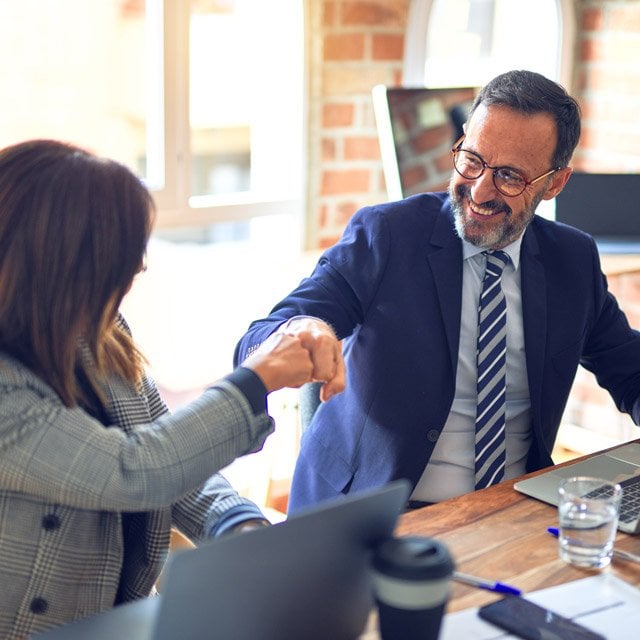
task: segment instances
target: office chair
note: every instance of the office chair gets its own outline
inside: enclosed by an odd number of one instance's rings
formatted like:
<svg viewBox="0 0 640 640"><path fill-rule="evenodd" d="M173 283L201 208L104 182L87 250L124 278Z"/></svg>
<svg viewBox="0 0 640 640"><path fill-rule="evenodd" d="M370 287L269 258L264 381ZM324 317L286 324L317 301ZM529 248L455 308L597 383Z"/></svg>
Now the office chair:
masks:
<svg viewBox="0 0 640 640"><path fill-rule="evenodd" d="M299 391L299 412L301 432L304 433L307 429L320 402L319 395L322 382L311 382L302 386Z"/></svg>

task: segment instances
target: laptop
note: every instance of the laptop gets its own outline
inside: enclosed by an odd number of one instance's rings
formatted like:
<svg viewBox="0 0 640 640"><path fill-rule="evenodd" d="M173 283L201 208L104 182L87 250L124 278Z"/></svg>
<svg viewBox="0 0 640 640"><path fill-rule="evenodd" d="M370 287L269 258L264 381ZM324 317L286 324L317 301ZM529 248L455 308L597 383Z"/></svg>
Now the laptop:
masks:
<svg viewBox="0 0 640 640"><path fill-rule="evenodd" d="M575 476L590 476L617 482L622 486L623 490L618 529L626 533L633 534L640 534L640 443L630 442L593 456L585 460L553 468L538 475L516 482L513 487L518 491L529 496L554 505L558 505L558 482L565 478Z"/></svg>
<svg viewBox="0 0 640 640"><path fill-rule="evenodd" d="M228 640L341 640L354 640L364 631L373 604L369 568L371 550L377 542L392 535L398 517L403 510L409 494L409 484L401 479L379 488L323 503L272 526L210 541L195 549L175 551L170 557L163 578L162 595L123 605L97 615L33 636L39 640L128 640L201 640L205 638Z"/></svg>

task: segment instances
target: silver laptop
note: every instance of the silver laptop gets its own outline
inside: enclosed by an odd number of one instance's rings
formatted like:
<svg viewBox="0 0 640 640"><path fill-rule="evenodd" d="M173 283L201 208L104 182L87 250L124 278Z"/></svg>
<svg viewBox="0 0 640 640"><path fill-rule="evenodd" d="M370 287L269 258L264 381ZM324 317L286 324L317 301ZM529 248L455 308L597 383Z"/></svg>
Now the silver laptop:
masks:
<svg viewBox="0 0 640 640"><path fill-rule="evenodd" d="M107 612L34 636L39 640L177 640L201 640L205 638L228 640L353 640L363 632L372 606L369 566L371 548L380 540L392 535L398 516L402 512L409 494L409 484L404 481L397 481L380 488L322 504L270 527L212 541L197 548L175 552L169 560L163 580L163 595L117 607Z"/></svg>
<svg viewBox="0 0 640 640"><path fill-rule="evenodd" d="M640 444L632 442L617 447L582 461L558 467L552 467L549 471L515 483L514 487L517 491L554 505L558 505L558 484L561 479L578 475L590 476L618 482L623 487L623 494L618 529L626 533L633 534L640 534Z"/></svg>

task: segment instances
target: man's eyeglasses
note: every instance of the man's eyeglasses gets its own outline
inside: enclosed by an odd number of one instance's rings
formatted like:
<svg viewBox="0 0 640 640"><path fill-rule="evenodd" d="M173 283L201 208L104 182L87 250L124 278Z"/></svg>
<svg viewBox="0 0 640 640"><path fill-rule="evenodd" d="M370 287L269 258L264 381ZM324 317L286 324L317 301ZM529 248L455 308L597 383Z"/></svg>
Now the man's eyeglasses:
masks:
<svg viewBox="0 0 640 640"><path fill-rule="evenodd" d="M485 169L491 169L493 182L497 190L502 194L508 197L515 197L521 195L527 187L558 171L560 167L552 169L528 182L523 175L516 170L503 166L489 166L480 155L474 152L462 149L463 135L455 144L452 150L454 169L464 178L470 180L476 180L484 173Z"/></svg>

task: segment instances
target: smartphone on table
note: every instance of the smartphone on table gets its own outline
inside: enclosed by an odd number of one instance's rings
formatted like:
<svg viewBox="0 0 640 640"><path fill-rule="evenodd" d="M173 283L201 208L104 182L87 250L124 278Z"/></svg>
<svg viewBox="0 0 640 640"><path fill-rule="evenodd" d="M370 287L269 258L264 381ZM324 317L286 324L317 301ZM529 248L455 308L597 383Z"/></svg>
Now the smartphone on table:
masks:
<svg viewBox="0 0 640 640"><path fill-rule="evenodd" d="M503 599L481 607L478 613L481 618L526 640L607 640L600 634L590 630L566 617L559 615L520 596L508 596Z"/></svg>

